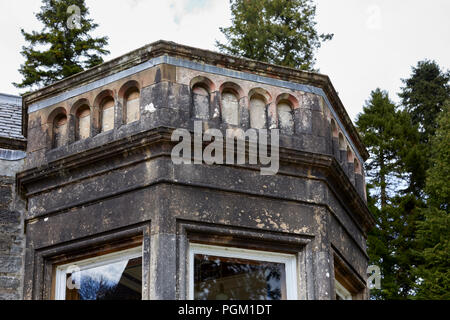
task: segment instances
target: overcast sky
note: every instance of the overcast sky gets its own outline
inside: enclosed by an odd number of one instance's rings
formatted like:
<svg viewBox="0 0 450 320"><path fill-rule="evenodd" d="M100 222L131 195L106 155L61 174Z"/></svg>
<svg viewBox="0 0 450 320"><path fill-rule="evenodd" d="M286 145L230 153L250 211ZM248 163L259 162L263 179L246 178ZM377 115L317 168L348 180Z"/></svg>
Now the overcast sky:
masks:
<svg viewBox="0 0 450 320"><path fill-rule="evenodd" d="M425 58L433 59L444 68L450 68L450 0L316 0L318 28L320 32L335 34L334 40L324 44L317 54L317 66L321 73L329 75L352 119L360 112L371 91L378 87L388 90L393 100L398 101L397 94L402 86L400 79L409 77L412 65ZM215 50L215 39L224 40L218 27L230 25L229 0L86 0L92 18L100 25L95 34L108 36L110 53L106 61L144 45L160 39L169 40L201 48ZM0 53L0 92L12 94L20 93L11 83L21 81L21 76L17 71L24 58L20 55L21 48L25 43L20 32L21 27L27 31L40 30L40 26L34 15L40 10L41 0L1 0L0 5L1 14L0 25L2 46Z"/></svg>

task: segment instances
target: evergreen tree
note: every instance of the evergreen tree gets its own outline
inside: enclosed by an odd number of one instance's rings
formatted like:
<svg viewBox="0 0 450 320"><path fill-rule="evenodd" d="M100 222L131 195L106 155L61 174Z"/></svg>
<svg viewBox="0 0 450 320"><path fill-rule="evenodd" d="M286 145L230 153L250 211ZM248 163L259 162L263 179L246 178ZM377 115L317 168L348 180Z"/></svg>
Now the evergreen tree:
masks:
<svg viewBox="0 0 450 320"><path fill-rule="evenodd" d="M398 111L395 105L389 98L388 93L379 89L372 91L370 99L363 108L363 113L359 115L356 124L359 130L363 140L371 156L366 165L366 173L377 193L376 202L383 208L387 207L390 198L389 193L396 191L400 183L406 179L403 169L404 165L400 156L406 145L410 146L415 140L415 132L407 113ZM408 135L409 139L405 139Z"/></svg>
<svg viewBox="0 0 450 320"><path fill-rule="evenodd" d="M43 25L43 29L39 32L26 33L22 28L22 33L29 45L23 47L22 55L27 59L18 71L24 76L22 83L14 83L15 87L32 89L48 85L56 81L75 74L104 62L102 56L110 52L103 48L108 44L108 37L94 38L89 34L99 26L88 18L89 12L84 0L69 0L65 1L55 0L43 0L43 5L40 12L35 16Z"/></svg>
<svg viewBox="0 0 450 320"><path fill-rule="evenodd" d="M323 41L332 40L333 34L318 34L315 27L316 5L310 0L230 0L232 16L232 27L220 29L227 39L227 44L216 42L216 46L223 52L229 54L304 70L312 70L315 63L315 53Z"/></svg>
<svg viewBox="0 0 450 320"><path fill-rule="evenodd" d="M435 137L432 138L431 159L430 161L431 165L427 173L426 187L425 190L428 197L427 202L427 208L423 209L424 221L418 222L418 237L422 245L422 250L417 253L423 258L424 262L417 270L417 275L422 282L418 290L417 298L424 299L450 299L450 218L449 213L450 191L450 101L449 99L438 119L438 126Z"/></svg>
<svg viewBox="0 0 450 320"><path fill-rule="evenodd" d="M363 113L359 115L356 123L363 141L370 153L370 159L367 163L366 169L369 180L369 208L375 217L377 222L376 228L368 235L368 251L371 263L380 266L382 274L382 290L372 290L372 297L382 299L405 299L414 293L415 281L413 274L413 267L418 264L414 250L417 245L414 228L419 214L417 208L420 204L416 197L409 195L402 196L399 191L407 181L409 176L405 169L405 158L412 157L409 153L415 151L412 147L418 139L417 128L412 124L408 113L400 110L391 102L387 93L378 89L371 93L371 97L363 109Z"/></svg>
<svg viewBox="0 0 450 320"><path fill-rule="evenodd" d="M449 71L444 72L435 61L424 60L419 62L416 67L412 68L412 74L410 78L402 81L405 85L399 95L402 99L402 104L405 110L409 113L414 124L419 127L420 139L420 143L415 147L421 151L416 153L416 157L409 160L410 169L408 169L411 173L411 178L409 190L419 197L421 197L425 186L425 181L426 171L429 167L430 147L430 142L435 133L437 126L437 119L443 107L445 101L450 98L450 87L449 85L450 75Z"/></svg>

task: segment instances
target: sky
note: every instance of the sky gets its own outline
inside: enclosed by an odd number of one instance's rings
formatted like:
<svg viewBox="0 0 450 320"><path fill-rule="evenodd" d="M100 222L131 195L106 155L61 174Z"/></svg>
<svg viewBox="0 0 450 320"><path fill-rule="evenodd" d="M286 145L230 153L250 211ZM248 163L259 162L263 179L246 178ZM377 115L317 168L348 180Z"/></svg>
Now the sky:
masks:
<svg viewBox="0 0 450 320"><path fill-rule="evenodd" d="M369 97L371 91L378 87L389 92L391 98L394 102L399 103L398 93L402 85L401 79L409 78L412 68L419 60L428 59L435 60L443 69L450 69L450 0L315 0L317 7L317 28L320 33L334 33L334 39L323 44L317 53L316 67L321 73L329 76L350 116L354 120ZM109 60L152 42L162 39L209 50L215 50L215 40L224 41L224 37L218 28L231 25L231 17L229 0L86 0L91 16L100 26L93 35L109 37L109 49L112 53L104 59ZM35 17L41 6L41 0L1 0L0 5L1 18L0 25L2 46L0 52L0 92L17 95L21 93L11 82L21 82L21 76L17 70L24 61L20 51L25 42L20 32L21 27L27 31L40 30L41 26Z"/></svg>

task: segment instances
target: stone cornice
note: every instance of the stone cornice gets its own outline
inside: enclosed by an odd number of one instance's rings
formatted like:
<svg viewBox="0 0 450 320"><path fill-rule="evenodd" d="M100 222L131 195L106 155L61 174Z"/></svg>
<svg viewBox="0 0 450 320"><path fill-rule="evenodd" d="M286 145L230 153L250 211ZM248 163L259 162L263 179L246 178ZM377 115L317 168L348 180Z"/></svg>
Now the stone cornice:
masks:
<svg viewBox="0 0 450 320"><path fill-rule="evenodd" d="M69 90L95 81L141 64L153 58L165 55L229 69L296 83L311 85L322 89L333 106L362 157L367 160L369 155L360 137L328 76L270 64L244 58L240 58L165 41L158 41L141 48L81 73L72 76L29 94L24 95L23 99L24 117L26 119L28 106L38 101L52 97Z"/></svg>
<svg viewBox="0 0 450 320"><path fill-rule="evenodd" d="M165 156L170 157L170 147L175 143L171 141L171 135L174 129L161 127L146 132L142 132L133 136L118 140L103 146L72 155L49 163L41 167L32 169L22 172L17 175L17 186L22 195L26 197L25 188L27 184L40 181L59 174L61 169L68 170L93 164L104 159L110 159L116 156L121 156L125 152L146 147L157 144L170 146L160 154L157 153L151 156L156 157ZM306 165L320 168L339 188L334 187L327 182L330 186L333 192L337 194L342 200L345 205L354 213L354 217L365 233L374 226L375 221L366 204L356 190L338 163L333 156L317 154L280 147L280 163L284 163L298 165ZM281 169L279 174L283 174L283 169Z"/></svg>

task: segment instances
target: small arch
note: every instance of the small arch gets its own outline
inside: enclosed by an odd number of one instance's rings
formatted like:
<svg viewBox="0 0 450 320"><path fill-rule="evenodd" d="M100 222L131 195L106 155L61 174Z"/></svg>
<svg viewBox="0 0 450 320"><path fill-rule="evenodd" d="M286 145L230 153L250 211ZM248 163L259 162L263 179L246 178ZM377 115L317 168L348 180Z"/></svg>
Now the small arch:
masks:
<svg viewBox="0 0 450 320"><path fill-rule="evenodd" d="M119 100L120 99L124 99L128 91L133 88L137 89L140 93L141 89L141 87L138 81L134 80L129 80L131 81L128 81L124 84L121 87L118 93Z"/></svg>
<svg viewBox="0 0 450 320"><path fill-rule="evenodd" d="M233 83L229 82L222 85L220 89L221 95L221 104L222 118L224 123L238 126L240 124L239 109L239 101L242 97L243 93L242 89L237 85Z"/></svg>
<svg viewBox="0 0 450 320"><path fill-rule="evenodd" d="M124 111L125 119L125 123L133 123L131 122L139 121L140 117L140 92L138 88L136 87L131 87L126 91L124 99L124 105L125 113Z"/></svg>
<svg viewBox="0 0 450 320"><path fill-rule="evenodd" d="M114 129L114 123L115 105L114 92L110 90L105 90L98 94L94 102L94 121L95 127L99 129L101 133L102 132L106 132Z"/></svg>
<svg viewBox="0 0 450 320"><path fill-rule="evenodd" d="M190 83L190 87L193 92L195 86L196 87L203 87L208 93L209 94L216 91L215 89L215 85L214 84L209 78L201 76L196 76L198 77L193 78Z"/></svg>
<svg viewBox="0 0 450 320"><path fill-rule="evenodd" d="M337 138L339 134L336 123L334 119L331 119L331 128L332 136L336 138Z"/></svg>
<svg viewBox="0 0 450 320"><path fill-rule="evenodd" d="M76 141L85 139L90 137L91 133L91 113L92 115L91 109L89 105L89 101L86 99L81 99L74 104L72 108L71 112L75 117L75 139Z"/></svg>
<svg viewBox="0 0 450 320"><path fill-rule="evenodd" d="M193 111L194 117L200 119L205 120L209 120L210 116L211 93L212 93L214 89L214 85L208 78L202 77L195 77L191 82L191 86L193 106Z"/></svg>
<svg viewBox="0 0 450 320"><path fill-rule="evenodd" d="M67 140L67 128L68 126L67 115L63 114L60 114L54 119L53 126L52 148L58 148L66 144Z"/></svg>
<svg viewBox="0 0 450 320"><path fill-rule="evenodd" d="M276 102L277 106L280 102L285 102L289 104L290 105L292 110L296 109L300 106L299 105L298 99L291 94L287 93L282 93L284 94L281 94L277 97Z"/></svg>
<svg viewBox="0 0 450 320"><path fill-rule="evenodd" d="M250 124L251 128L258 129L263 129L267 128L267 112L266 114L267 101L266 97L255 92L250 99Z"/></svg>
<svg viewBox="0 0 450 320"><path fill-rule="evenodd" d="M140 117L140 102L141 88L138 82L134 80L131 80L124 84L119 91L119 99L121 99L123 107L123 123L127 124L132 122L139 121Z"/></svg>
<svg viewBox="0 0 450 320"><path fill-rule="evenodd" d="M266 90L262 88L255 88L251 89L248 95L248 96L250 100L254 97L252 96L258 95L264 98L265 102L267 105L272 103L272 97L267 90Z"/></svg>
<svg viewBox="0 0 450 320"><path fill-rule="evenodd" d="M347 162L350 163L354 163L354 158L353 153L350 148L351 147L347 147Z"/></svg>
<svg viewBox="0 0 450 320"><path fill-rule="evenodd" d="M225 91L233 91L236 95L237 99L240 100L244 97L244 92L242 88L237 84L233 82L226 82L222 84L220 88L220 92L221 94Z"/></svg>
<svg viewBox="0 0 450 320"><path fill-rule="evenodd" d="M100 106L100 112L101 118L100 116L101 124L101 132L106 132L114 129L114 127L115 101L113 97L109 96L107 96L101 101Z"/></svg>
<svg viewBox="0 0 450 320"><path fill-rule="evenodd" d="M361 169L361 167L359 162L355 157L354 162L354 169L356 174L362 174Z"/></svg>
<svg viewBox="0 0 450 320"><path fill-rule="evenodd" d="M50 148L58 148L66 144L68 140L68 121L67 114L65 108L59 107L52 111L47 120L48 127L50 130Z"/></svg>
<svg viewBox="0 0 450 320"><path fill-rule="evenodd" d="M282 134L287 134L289 135L294 134L294 123L293 106L290 100L280 100L277 104L277 108L278 126Z"/></svg>
<svg viewBox="0 0 450 320"><path fill-rule="evenodd" d="M339 146L340 150L344 150L344 151L346 150L346 146L344 137L342 133L343 132L339 132Z"/></svg>

